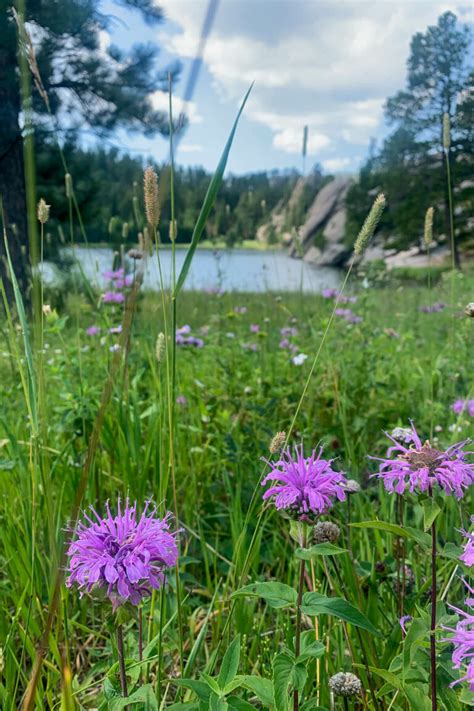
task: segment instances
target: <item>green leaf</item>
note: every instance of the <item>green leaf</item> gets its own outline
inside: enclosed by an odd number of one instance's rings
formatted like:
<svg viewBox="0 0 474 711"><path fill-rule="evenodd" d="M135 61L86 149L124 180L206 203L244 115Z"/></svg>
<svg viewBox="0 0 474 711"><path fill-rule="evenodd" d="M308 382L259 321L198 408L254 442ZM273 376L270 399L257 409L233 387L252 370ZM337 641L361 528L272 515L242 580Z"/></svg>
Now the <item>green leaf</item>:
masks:
<svg viewBox="0 0 474 711"><path fill-rule="evenodd" d="M218 695L213 693L209 699L209 711L227 711L228 705L226 701Z"/></svg>
<svg viewBox="0 0 474 711"><path fill-rule="evenodd" d="M208 684L204 682L190 679L176 679L172 682L178 685L192 690L201 701L208 702L210 694L210 688Z"/></svg>
<svg viewBox="0 0 474 711"><path fill-rule="evenodd" d="M296 605L297 599L297 591L289 586L285 584L277 582L267 582L265 583L255 583L241 588L234 593L231 597L244 597L246 596L261 597L273 608L283 608L292 605Z"/></svg>
<svg viewBox="0 0 474 711"><path fill-rule="evenodd" d="M374 667L369 667L370 672L380 677L394 688L398 690L402 690L402 682L399 676L387 670ZM363 668L360 664L361 668Z"/></svg>
<svg viewBox="0 0 474 711"><path fill-rule="evenodd" d="M438 516L441 512L441 508L435 499L430 497L422 501L423 512L424 520L424 530L425 532L429 531L432 525Z"/></svg>
<svg viewBox="0 0 474 711"><path fill-rule="evenodd" d="M217 681L220 688L222 689L228 685L234 678L237 673L240 659L240 636L237 636L230 645L225 653L219 675Z"/></svg>
<svg viewBox="0 0 474 711"><path fill-rule="evenodd" d="M266 706L273 706L274 704L273 686L270 680L262 677L245 675L242 680L242 686L255 694L260 701Z"/></svg>
<svg viewBox="0 0 474 711"><path fill-rule="evenodd" d="M251 704L245 700L235 696L229 696L227 702L230 708L236 711L257 711L256 707Z"/></svg>
<svg viewBox="0 0 474 711"><path fill-rule="evenodd" d="M380 637L380 634L368 619L356 608L350 603L342 598L324 596L317 593L306 593L303 597L302 611L309 616L316 616L322 614L329 614L350 623L375 635Z"/></svg>
<svg viewBox="0 0 474 711"><path fill-rule="evenodd" d="M307 678L307 671L305 665L298 662L294 664L291 674L290 680L290 684L292 688L302 692L306 682Z"/></svg>
<svg viewBox="0 0 474 711"><path fill-rule="evenodd" d="M404 688L404 692L410 704L410 708L415 709L418 711L431 711L432 707L431 701L425 692L421 689L416 687L412 684L405 686Z"/></svg>
<svg viewBox="0 0 474 711"><path fill-rule="evenodd" d="M294 665L292 658L286 653L280 653L275 656L273 660L273 687L275 706L276 711L288 711L289 701L289 688Z"/></svg>
<svg viewBox="0 0 474 711"><path fill-rule="evenodd" d="M183 286L191 265L192 260L217 194L221 184L232 144L239 120L253 85L251 85L248 90L244 98L234 123L215 172L209 186L199 215L192 236L191 243L189 247L174 290L173 298L176 298Z"/></svg>
<svg viewBox="0 0 474 711"><path fill-rule="evenodd" d="M297 661L300 662L305 661L311 658L315 659L321 657L325 652L325 647L323 643L314 639L314 631L306 631L301 636L300 654Z"/></svg>
<svg viewBox="0 0 474 711"><path fill-rule="evenodd" d="M320 543L322 544L317 544L309 548L300 548L296 549L295 554L298 559L309 560L319 556L333 556L348 553L346 549L341 548L330 543Z"/></svg>
<svg viewBox="0 0 474 711"><path fill-rule="evenodd" d="M300 707L300 711L328 711L327 707L322 707L318 706L315 698L311 698L313 699L309 699L303 703Z"/></svg>
<svg viewBox="0 0 474 711"><path fill-rule="evenodd" d="M140 703L145 703L147 711L158 711L158 705L152 684L146 684L138 689L129 696L127 697L123 697L110 700L108 705L109 711L120 711L129 705Z"/></svg>
<svg viewBox="0 0 474 711"><path fill-rule="evenodd" d="M431 544L431 538L425 534L418 530L407 526L402 527L395 524L385 522L376 520L371 520L349 524L352 528L373 529L384 531L400 537L410 539L415 541L424 547L430 548Z"/></svg>
<svg viewBox="0 0 474 711"><path fill-rule="evenodd" d="M166 707L166 711L197 711L200 705L196 702L190 702L176 703L170 705Z"/></svg>
<svg viewBox="0 0 474 711"><path fill-rule="evenodd" d="M206 673L202 672L201 677L208 686L210 690L218 695L220 695L221 691L221 687L219 685L218 681Z"/></svg>

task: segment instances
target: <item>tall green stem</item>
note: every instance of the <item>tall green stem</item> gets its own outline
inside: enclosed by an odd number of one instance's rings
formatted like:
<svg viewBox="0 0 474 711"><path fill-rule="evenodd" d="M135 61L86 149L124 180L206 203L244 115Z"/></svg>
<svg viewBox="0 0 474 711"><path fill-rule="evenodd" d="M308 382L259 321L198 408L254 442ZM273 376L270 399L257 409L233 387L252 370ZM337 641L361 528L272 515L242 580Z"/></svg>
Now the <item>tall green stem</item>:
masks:
<svg viewBox="0 0 474 711"><path fill-rule="evenodd" d="M117 646L119 662L119 666L121 689L123 697L128 697L128 690L126 673L125 662L124 650L123 635L123 627L119 624L117 627Z"/></svg>
<svg viewBox="0 0 474 711"><path fill-rule="evenodd" d="M301 609L305 578L305 560L301 558L297 599L297 609L295 629L295 657L298 658L300 654L301 638L301 633L302 611ZM296 688L293 693L293 711L299 711L299 693ZM301 537L301 544L303 548L307 546L307 538L306 533L303 533Z"/></svg>
<svg viewBox="0 0 474 711"><path fill-rule="evenodd" d="M434 521L431 527L432 544L431 559L431 571L432 575L431 588L431 626L430 645L431 667L431 690L432 704L431 702L432 711L437 711L437 686L436 663L436 639L435 635L436 627L437 586L436 566L437 552L436 529L436 522Z"/></svg>

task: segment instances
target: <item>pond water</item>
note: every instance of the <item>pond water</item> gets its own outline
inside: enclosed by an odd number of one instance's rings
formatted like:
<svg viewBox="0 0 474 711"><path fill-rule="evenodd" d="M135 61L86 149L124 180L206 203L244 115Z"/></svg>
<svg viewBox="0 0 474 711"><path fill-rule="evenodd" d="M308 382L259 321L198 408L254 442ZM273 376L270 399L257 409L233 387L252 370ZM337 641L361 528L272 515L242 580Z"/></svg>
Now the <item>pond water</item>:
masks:
<svg viewBox="0 0 474 711"><path fill-rule="evenodd" d="M324 289L337 287L341 280L341 272L334 268L316 267L288 256L286 252L280 250L262 251L243 249L225 249L219 250L197 249L184 288L188 290L218 290L246 292L283 291L300 291L319 293ZM100 287L104 287L108 284L102 273L112 268L113 252L109 248L77 246L74 250L66 249L65 253L70 257L73 252L85 275L91 282ZM143 287L158 291L160 282L156 255L148 259ZM171 249L162 249L160 253L161 265L165 283L168 287L171 277ZM42 269L46 282L55 281L54 270L50 264L45 263ZM186 249L176 249L177 275L185 259ZM125 261L127 272L133 272L133 262L127 257Z"/></svg>

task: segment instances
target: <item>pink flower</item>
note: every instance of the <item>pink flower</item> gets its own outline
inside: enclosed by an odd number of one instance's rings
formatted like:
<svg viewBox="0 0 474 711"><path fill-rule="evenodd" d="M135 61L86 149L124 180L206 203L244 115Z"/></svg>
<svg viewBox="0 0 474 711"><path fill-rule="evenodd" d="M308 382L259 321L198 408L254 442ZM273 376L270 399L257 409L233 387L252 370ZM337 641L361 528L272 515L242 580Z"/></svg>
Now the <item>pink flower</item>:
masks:
<svg viewBox="0 0 474 711"><path fill-rule="evenodd" d="M412 435L411 439L412 443L409 447L386 433L393 444L387 451L387 458L370 457L381 462L379 472L373 475L382 480L387 491L403 494L408 485L411 494L417 490L422 493L427 492L435 487L439 487L448 495L453 494L458 498L462 498L466 489L474 483L474 465L465 461L465 456L471 453L463 451L466 442L461 442L452 446L445 450L439 450L432 447L427 440L423 445L411 421ZM397 456L393 459L388 458L395 452Z"/></svg>
<svg viewBox="0 0 474 711"><path fill-rule="evenodd" d="M463 552L460 557L460 560L463 561L466 566L471 567L474 565L474 532L467 532L463 530L462 533L467 538L467 542L463 546ZM471 516L471 523L474 524L474 516Z"/></svg>
<svg viewBox="0 0 474 711"><path fill-rule="evenodd" d="M97 326L94 325L89 327L86 330L86 334L90 336L94 336L99 334L100 332L100 328Z"/></svg>
<svg viewBox="0 0 474 711"><path fill-rule="evenodd" d="M289 448L282 452L280 460L273 462L265 461L271 467L271 471L262 482L264 486L268 481L277 482L264 493L263 500L273 498L277 510L284 510L293 518L310 522L333 506L334 500L344 501L346 497L345 489L346 481L344 474L336 471L331 468L332 461L322 460L322 447L317 455L314 450L310 457L305 458L302 445L295 447L294 459Z"/></svg>
<svg viewBox="0 0 474 711"><path fill-rule="evenodd" d="M102 297L104 303L117 303L117 304L125 302L125 296L120 292L108 291L103 294Z"/></svg>

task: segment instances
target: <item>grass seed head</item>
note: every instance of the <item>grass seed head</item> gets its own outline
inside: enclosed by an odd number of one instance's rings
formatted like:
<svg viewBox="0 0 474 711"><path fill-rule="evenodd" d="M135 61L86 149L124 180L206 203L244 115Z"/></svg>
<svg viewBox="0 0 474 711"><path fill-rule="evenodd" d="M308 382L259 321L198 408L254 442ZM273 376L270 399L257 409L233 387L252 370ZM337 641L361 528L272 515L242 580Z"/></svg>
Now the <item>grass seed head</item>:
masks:
<svg viewBox="0 0 474 711"><path fill-rule="evenodd" d="M41 198L38 203L37 210L37 217L40 223L43 225L48 221L49 217L50 209L50 205L47 204L43 198Z"/></svg>
<svg viewBox="0 0 474 711"><path fill-rule="evenodd" d="M382 192L376 198L355 242L354 250L355 256L360 256L373 235L381 217L384 208L387 200Z"/></svg>
<svg viewBox="0 0 474 711"><path fill-rule="evenodd" d="M269 448L270 453L273 454L279 453L282 449L285 443L286 437L286 431L280 431L275 434L270 443Z"/></svg>
<svg viewBox="0 0 474 711"><path fill-rule="evenodd" d="M165 354L166 348L166 343L164 333L160 332L158 335L155 348L156 358L159 365L162 362Z"/></svg>
<svg viewBox="0 0 474 711"><path fill-rule="evenodd" d="M144 172L144 196L145 212L148 223L154 230L157 227L159 220L160 213L158 195L158 177L155 171L151 167L147 167Z"/></svg>
<svg viewBox="0 0 474 711"><path fill-rule="evenodd" d="M432 244L433 240L433 225L434 209L433 207L429 207L426 212L425 216L424 229L424 243L427 248Z"/></svg>
<svg viewBox="0 0 474 711"><path fill-rule="evenodd" d="M451 143L450 120L449 114L446 111L443 115L443 147L445 151L449 151Z"/></svg>
<svg viewBox="0 0 474 711"><path fill-rule="evenodd" d="M70 173L66 173L65 176L65 184L66 196L68 199L72 199L73 193L73 184L72 177Z"/></svg>

